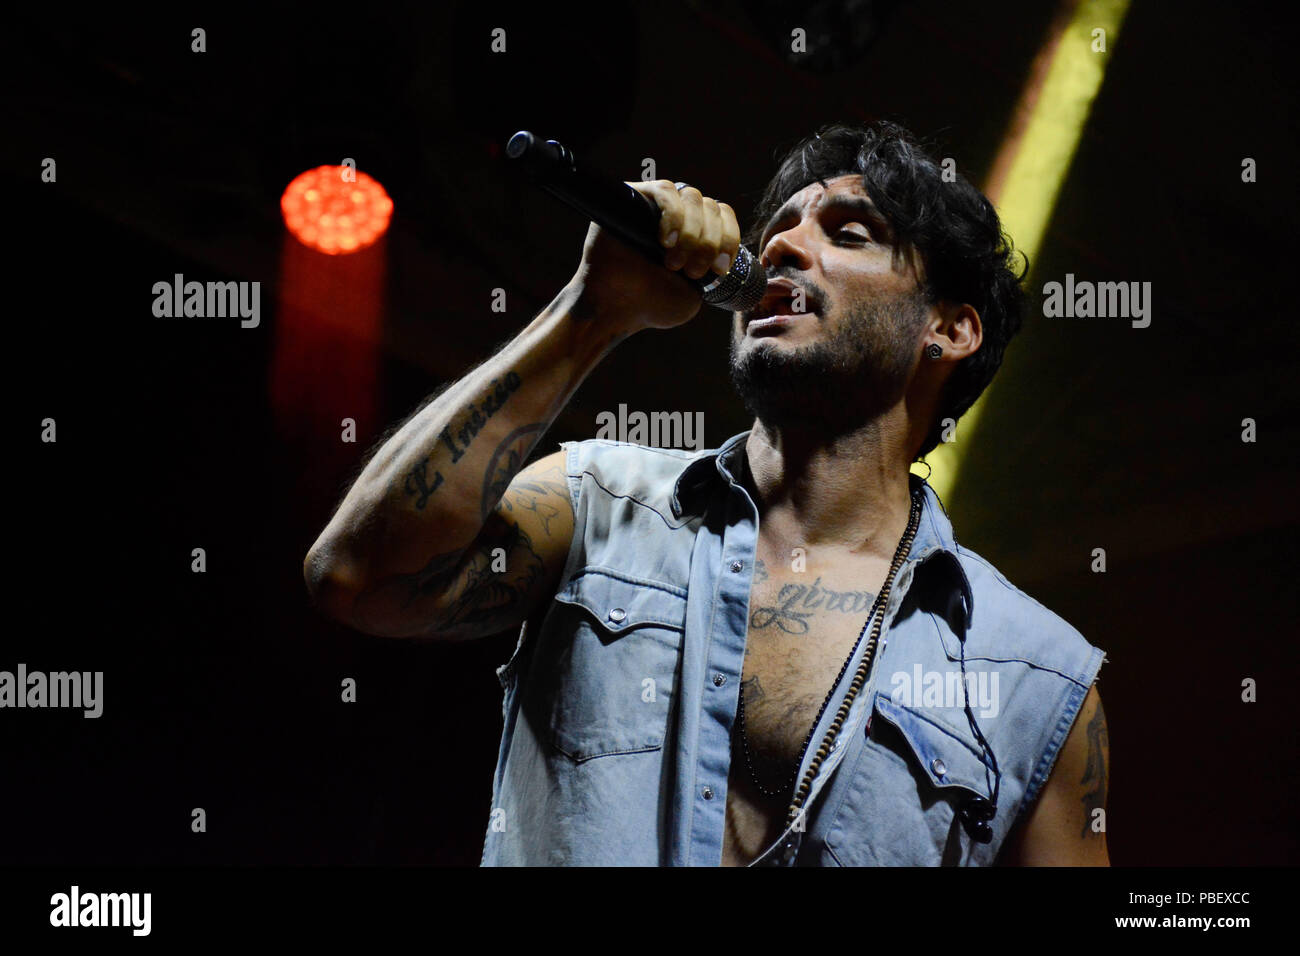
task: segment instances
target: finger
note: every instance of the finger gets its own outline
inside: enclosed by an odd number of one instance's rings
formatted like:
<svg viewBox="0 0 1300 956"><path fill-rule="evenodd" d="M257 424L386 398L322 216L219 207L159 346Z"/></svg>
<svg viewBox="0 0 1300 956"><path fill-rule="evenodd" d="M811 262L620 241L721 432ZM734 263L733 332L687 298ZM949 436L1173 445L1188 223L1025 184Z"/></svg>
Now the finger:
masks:
<svg viewBox="0 0 1300 956"><path fill-rule="evenodd" d="M701 278L712 268L717 257L721 238L721 219L716 201L708 197L702 197L701 206L701 228L700 243L689 259L684 271L690 277L694 279Z"/></svg>
<svg viewBox="0 0 1300 956"><path fill-rule="evenodd" d="M678 241L670 250L665 259L665 266L673 271L679 269L691 259L700 243L703 214L702 209L702 196L698 189L685 185L678 193L681 202L683 219Z"/></svg>
<svg viewBox="0 0 1300 956"><path fill-rule="evenodd" d="M660 244L666 248L671 248L678 240L684 219L683 205L678 192L672 182L667 180L658 180L650 182L628 182L627 184L655 201L661 212L658 227L658 237Z"/></svg>
<svg viewBox="0 0 1300 956"><path fill-rule="evenodd" d="M719 202L718 206L721 223L722 234L720 243L719 260L714 266L715 271L722 275L728 272L738 252L741 241L741 234L737 218L733 209L728 204ZM725 262L721 261L722 256L726 257Z"/></svg>

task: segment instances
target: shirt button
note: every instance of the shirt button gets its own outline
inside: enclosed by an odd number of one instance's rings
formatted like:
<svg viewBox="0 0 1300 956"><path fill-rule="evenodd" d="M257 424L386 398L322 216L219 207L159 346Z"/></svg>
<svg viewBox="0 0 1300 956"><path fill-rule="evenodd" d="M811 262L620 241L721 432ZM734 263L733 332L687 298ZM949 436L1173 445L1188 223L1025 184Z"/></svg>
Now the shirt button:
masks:
<svg viewBox="0 0 1300 956"><path fill-rule="evenodd" d="M743 563L739 561L733 561L730 566L730 570L733 572L740 572L743 568Z"/></svg>
<svg viewBox="0 0 1300 956"><path fill-rule="evenodd" d="M702 790L702 796L707 800L712 800L714 796L714 793L711 787L705 786Z"/></svg>
<svg viewBox="0 0 1300 956"><path fill-rule="evenodd" d="M720 687L724 686L727 679L725 675L720 673L716 673L713 678L713 682L715 686Z"/></svg>
<svg viewBox="0 0 1300 956"><path fill-rule="evenodd" d="M946 773L946 766L944 762L941 758L936 757L932 762L931 767L936 776L943 777Z"/></svg>
<svg viewBox="0 0 1300 956"><path fill-rule="evenodd" d="M608 616L609 620L615 623L620 623L626 618L626 611L622 608L614 608L609 611Z"/></svg>

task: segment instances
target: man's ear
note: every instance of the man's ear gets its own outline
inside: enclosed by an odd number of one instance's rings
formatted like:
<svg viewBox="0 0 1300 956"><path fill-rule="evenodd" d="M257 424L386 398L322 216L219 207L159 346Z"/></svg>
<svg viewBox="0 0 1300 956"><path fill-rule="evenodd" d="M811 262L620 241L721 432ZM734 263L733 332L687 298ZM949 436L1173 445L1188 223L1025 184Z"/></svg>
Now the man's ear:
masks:
<svg viewBox="0 0 1300 956"><path fill-rule="evenodd" d="M941 302L936 308L938 316L932 319L924 345L937 344L942 350L942 358L958 361L976 352L982 343L982 325L979 314L972 305Z"/></svg>

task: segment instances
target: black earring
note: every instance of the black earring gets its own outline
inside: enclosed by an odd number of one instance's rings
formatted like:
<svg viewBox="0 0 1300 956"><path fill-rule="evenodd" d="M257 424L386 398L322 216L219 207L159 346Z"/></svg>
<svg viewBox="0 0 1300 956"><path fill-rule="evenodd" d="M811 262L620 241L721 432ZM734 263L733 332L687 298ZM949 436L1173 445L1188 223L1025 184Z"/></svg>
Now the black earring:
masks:
<svg viewBox="0 0 1300 956"><path fill-rule="evenodd" d="M936 343L932 343L926 346L925 351L926 356L931 359L937 359L941 357L943 353L942 347Z"/></svg>

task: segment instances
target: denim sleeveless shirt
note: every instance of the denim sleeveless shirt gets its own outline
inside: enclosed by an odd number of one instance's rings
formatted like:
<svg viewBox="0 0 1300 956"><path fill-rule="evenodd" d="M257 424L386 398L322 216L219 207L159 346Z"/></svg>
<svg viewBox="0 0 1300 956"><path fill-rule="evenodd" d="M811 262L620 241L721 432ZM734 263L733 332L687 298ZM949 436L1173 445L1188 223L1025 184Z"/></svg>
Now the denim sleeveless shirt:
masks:
<svg viewBox="0 0 1300 956"><path fill-rule="evenodd" d="M711 451L678 451L601 439L563 443L576 530L554 600L522 626L516 651L497 672L504 691L503 726L482 865L720 865L732 742L747 633L750 591L759 529L756 505L742 484L746 431ZM1030 810L1105 658L1065 621L1010 584L989 562L954 541L950 522L929 485L912 475L923 494L923 513L908 556L894 578L874 664L804 804L806 813L756 860L755 865L991 865L1014 822ZM994 794L991 766L969 725L961 695L962 687L1002 774L991 843L972 842L957 817L963 800ZM798 773L801 780L835 715L868 642L862 639L824 713ZM962 684L959 658L963 633L967 679Z"/></svg>

